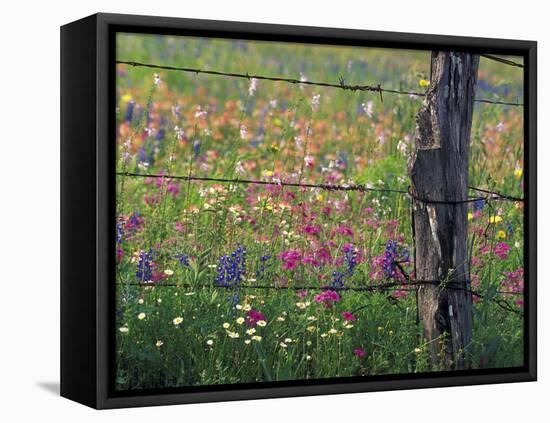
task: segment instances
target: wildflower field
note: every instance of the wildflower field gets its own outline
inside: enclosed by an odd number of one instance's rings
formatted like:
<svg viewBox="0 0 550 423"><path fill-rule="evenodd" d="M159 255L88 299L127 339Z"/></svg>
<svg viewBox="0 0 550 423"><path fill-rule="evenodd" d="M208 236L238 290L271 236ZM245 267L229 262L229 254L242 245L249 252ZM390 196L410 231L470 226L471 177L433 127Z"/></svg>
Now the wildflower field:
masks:
<svg viewBox="0 0 550 423"><path fill-rule="evenodd" d="M116 76L117 113L116 244L116 389L121 390L297 380L436 371L442 366L430 358L417 317L415 286L406 286L414 274L407 160L413 148L416 114L424 101L420 96L354 92L328 87L190 73L118 64ZM325 81L375 85L421 93L429 86L430 52L359 48L182 37L117 34L117 59L240 73L294 77L303 81ZM468 222L470 266L474 304L473 340L467 351L472 369L523 366L523 275L524 215L522 202L480 200L469 204ZM523 108L476 102L472 129L469 184L523 198ZM481 58L476 97L521 102L523 94L523 71ZM317 185L352 187L360 183L377 191L325 189Z"/></svg>

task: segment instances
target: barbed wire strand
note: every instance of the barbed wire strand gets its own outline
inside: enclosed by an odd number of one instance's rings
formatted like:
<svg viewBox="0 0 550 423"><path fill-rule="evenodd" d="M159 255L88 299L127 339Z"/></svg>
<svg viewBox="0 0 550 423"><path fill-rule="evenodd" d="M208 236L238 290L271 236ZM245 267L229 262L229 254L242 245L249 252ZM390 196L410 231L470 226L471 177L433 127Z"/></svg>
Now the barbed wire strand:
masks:
<svg viewBox="0 0 550 423"><path fill-rule="evenodd" d="M363 287L341 287L323 286L317 287L313 286L301 285L284 286L266 285L196 285L180 283L147 283L125 282L116 282L116 285L125 286L133 286L143 288L179 288L202 289L216 289L274 290L287 291L291 290L296 291L319 290L324 291L331 290L337 292L341 292L384 293L397 291L408 292L417 292L418 288L407 287L407 285L411 286L434 285L440 289L457 290L465 291L481 299L487 298L486 294L483 294L466 287L457 286L453 286L467 283L469 281L458 281L446 282L426 280L412 280L405 282L395 282ZM517 314L524 315L521 311L509 304L505 299L499 298L490 298L489 301L493 302L504 310ZM496 291L495 294L506 295L523 295L523 292L505 291Z"/></svg>
<svg viewBox="0 0 550 423"><path fill-rule="evenodd" d="M149 63L145 63L134 61L129 61L117 60L116 63L130 66L183 72L197 74L204 74L234 78L264 80L276 82L283 82L292 84L336 88L353 92L358 91L379 93L381 101L383 101L383 93L423 97L427 94L421 92L383 88L381 84L373 85L355 85L346 83L345 78L341 77L339 83L319 82L286 77L277 77L246 73L227 72L188 67L182 67ZM522 103L485 99L475 99L474 102L522 107Z"/></svg>
<svg viewBox="0 0 550 423"><path fill-rule="evenodd" d="M524 68L524 65L520 63L501 57L489 54L480 54L480 56L485 58L491 60L504 64L511 66L522 68Z"/></svg>
<svg viewBox="0 0 550 423"><path fill-rule="evenodd" d="M485 193L488 197L477 196L462 200L453 201L424 199L413 194L410 189L405 190L386 188L375 188L360 184L341 185L274 181L256 180L233 178L204 177L189 175L151 174L128 172L116 172L116 176L143 178L161 178L175 180L194 181L242 184L249 184L279 186L284 186L300 188L320 189L328 191L349 191L370 192L393 193L406 195L414 199L415 201L432 204L457 204L470 203L479 201L500 200L516 202L523 202L524 198L515 197L495 191L474 187L469 187L469 189Z"/></svg>

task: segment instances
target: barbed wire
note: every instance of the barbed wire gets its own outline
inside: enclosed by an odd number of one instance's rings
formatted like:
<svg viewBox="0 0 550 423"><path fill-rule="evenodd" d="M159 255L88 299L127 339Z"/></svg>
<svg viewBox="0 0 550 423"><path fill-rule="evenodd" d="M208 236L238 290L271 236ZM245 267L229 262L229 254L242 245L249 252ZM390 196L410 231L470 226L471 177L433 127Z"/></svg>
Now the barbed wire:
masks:
<svg viewBox="0 0 550 423"><path fill-rule="evenodd" d="M117 282L116 285L123 286L133 286L143 288L172 288L205 289L240 290L264 290L287 291L328 291L341 292L382 293L389 293L398 291L403 292L413 292L417 293L420 286L429 285L435 286L441 290L457 290L466 292L480 299L486 299L488 295L460 285L467 285L471 281L446 281L446 282L431 280L409 280L405 282L391 282L363 287L345 286L340 287L326 286L293 285L289 286L263 285L250 284L240 285L218 285L214 284L208 285L196 285L185 283L155 283ZM498 298L490 297L488 300L506 311L512 312L523 316L523 312L512 306L509 302L502 298ZM504 295L523 296L523 292L505 291L494 291L495 294Z"/></svg>
<svg viewBox="0 0 550 423"><path fill-rule="evenodd" d="M203 74L251 80L251 79L262 80L266 80L276 82L283 82L292 84L336 88L354 92L358 91L369 92L375 92L379 94L382 102L383 100L383 93L424 97L427 93L413 91L383 88L381 84L371 85L347 84L344 77L340 76L338 83L323 82L319 82L286 77L279 77L245 73L228 72L212 70L206 70L198 68L173 66L139 62L135 61L129 61L117 60L116 63L135 67L140 67L198 74ZM474 99L475 102L493 104L522 107L522 103L485 99Z"/></svg>
<svg viewBox="0 0 550 423"><path fill-rule="evenodd" d="M517 67L524 68L524 65L520 63L504 58L497 56L489 54L480 54L480 56L485 58L491 60L508 65Z"/></svg>
<svg viewBox="0 0 550 423"><path fill-rule="evenodd" d="M474 187L468 187L469 189L485 193L488 197L477 196L462 200L453 201L424 199L413 194L410 189L406 190L386 188L376 188L361 184L346 184L342 185L315 183L305 183L278 181L252 180L248 179L232 178L205 177L189 175L149 174L126 172L116 172L117 176L127 177L148 178L161 178L175 180L213 182L236 184L255 184L260 185L283 186L302 188L319 189L329 191L347 191L370 192L393 193L406 195L419 202L434 204L460 204L481 201L489 201L499 200L517 202L524 202L523 198L516 197L495 191Z"/></svg>

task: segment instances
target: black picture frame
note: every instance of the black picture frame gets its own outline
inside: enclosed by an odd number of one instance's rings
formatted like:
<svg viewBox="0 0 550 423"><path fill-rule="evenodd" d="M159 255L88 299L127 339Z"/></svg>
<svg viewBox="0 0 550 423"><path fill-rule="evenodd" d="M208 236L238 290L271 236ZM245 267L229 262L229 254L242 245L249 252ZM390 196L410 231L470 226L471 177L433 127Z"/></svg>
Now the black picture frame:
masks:
<svg viewBox="0 0 550 423"><path fill-rule="evenodd" d="M535 381L537 377L536 264L537 217L536 179L537 43L530 41L463 37L218 21L98 13L61 27L61 395L96 409L344 393L513 382ZM494 369L383 376L328 380L267 383L248 385L213 386L116 393L113 389L113 318L114 296L109 281L114 271L114 211L115 109L114 80L115 60L114 37L117 32L127 32L184 35L325 44L432 50L459 50L489 54L522 56L524 60L525 118L524 132L525 146L525 297L524 366L510 369Z"/></svg>

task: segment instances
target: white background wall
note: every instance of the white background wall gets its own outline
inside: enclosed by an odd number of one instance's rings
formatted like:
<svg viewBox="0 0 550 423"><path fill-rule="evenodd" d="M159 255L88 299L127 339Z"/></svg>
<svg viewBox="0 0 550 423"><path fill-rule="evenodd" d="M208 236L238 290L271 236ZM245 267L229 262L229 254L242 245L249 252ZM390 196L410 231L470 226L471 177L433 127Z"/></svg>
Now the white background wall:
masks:
<svg viewBox="0 0 550 423"><path fill-rule="evenodd" d="M548 411L549 370L544 355L548 353L548 338L541 331L549 325L546 272L539 275L539 382L531 383L316 397L96 412L59 397L56 393L59 376L59 70L59 25L99 11L320 26L538 40L539 44L539 258L542 270L549 252L550 229L546 223L550 205L546 195L550 176L548 136L549 95L546 75L550 75L548 17L542 1L507 1L489 2L462 0L447 9L443 1L322 1L309 2L293 0L259 1L147 1L139 0L56 3L49 1L6 0L2 5L0 57L0 173L0 249L0 419L4 422L69 419L76 421L150 422L180 419L187 421L274 421L389 421L422 422L441 421L445 423L471 421L514 422L524 420L543 421Z"/></svg>

